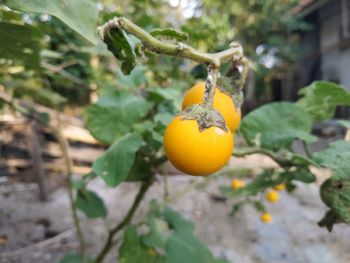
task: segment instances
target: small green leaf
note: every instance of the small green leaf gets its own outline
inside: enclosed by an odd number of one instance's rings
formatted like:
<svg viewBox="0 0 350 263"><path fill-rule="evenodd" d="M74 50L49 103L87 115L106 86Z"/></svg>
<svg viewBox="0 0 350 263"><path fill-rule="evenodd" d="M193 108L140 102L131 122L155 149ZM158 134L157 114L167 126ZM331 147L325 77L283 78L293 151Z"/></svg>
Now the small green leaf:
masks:
<svg viewBox="0 0 350 263"><path fill-rule="evenodd" d="M330 144L328 148L319 152L313 153L313 159L319 164L326 167L331 169L336 173L332 175L343 177L348 177L348 172L350 169L350 142L346 141L337 141Z"/></svg>
<svg viewBox="0 0 350 263"><path fill-rule="evenodd" d="M116 186L126 179L130 171L135 160L136 154L142 143L142 138L138 135L129 133L125 135L119 139L101 156L93 163L93 171L104 180L107 185L112 187Z"/></svg>
<svg viewBox="0 0 350 263"><path fill-rule="evenodd" d="M290 153L291 162L296 166L305 166L309 165L318 166L320 165L314 161L314 160L296 153Z"/></svg>
<svg viewBox="0 0 350 263"><path fill-rule="evenodd" d="M156 29L151 31L150 34L155 37L161 39L169 39L179 41L184 41L188 40L189 37L188 34L172 28L168 28L166 29Z"/></svg>
<svg viewBox="0 0 350 263"><path fill-rule="evenodd" d="M292 179L306 183L311 183L316 181L316 176L310 171L308 167L298 167L298 169L296 171L290 172L290 174L292 177Z"/></svg>
<svg viewBox="0 0 350 263"><path fill-rule="evenodd" d="M107 209L105 205L103 200L95 193L91 191L87 190L82 191L80 190L77 195L76 203L76 207L85 213L85 215L89 218L98 218L100 217L105 218L107 215Z"/></svg>
<svg viewBox="0 0 350 263"><path fill-rule="evenodd" d="M331 118L334 114L336 107L341 105L348 106L350 105L350 93L343 87L330 82L322 81L316 81L310 85L300 90L299 94L303 96L296 103L296 105L303 109L303 110L311 115L315 121L320 121L325 120Z"/></svg>
<svg viewBox="0 0 350 263"><path fill-rule="evenodd" d="M124 235L124 239L122 244L119 249L119 261L117 262L124 263L156 263L158 255L154 249L146 246L142 242L142 237L138 234L136 226L129 226L126 230Z"/></svg>
<svg viewBox="0 0 350 263"><path fill-rule="evenodd" d="M150 229L148 233L144 236L143 237L143 241L146 245L151 247L164 249L165 247L166 241L169 236L169 228L166 222L154 216L149 216L148 221L147 220Z"/></svg>
<svg viewBox="0 0 350 263"><path fill-rule="evenodd" d="M256 145L267 149L276 150L290 147L292 143L296 138L307 142L311 142L315 141L316 137L310 135L312 120L310 116L300 108L291 103L285 102L276 102L261 107L249 113L243 120L240 127L240 131L249 145Z"/></svg>
<svg viewBox="0 0 350 263"><path fill-rule="evenodd" d="M176 88L153 88L147 90L149 94L149 98L153 101L157 102L161 102L165 100L173 100L178 97L180 96L181 92Z"/></svg>
<svg viewBox="0 0 350 263"><path fill-rule="evenodd" d="M157 122L159 122L165 126L167 126L171 121L174 117L172 114L165 112L164 113L160 112L161 113L157 113L154 117L154 121Z"/></svg>
<svg viewBox="0 0 350 263"><path fill-rule="evenodd" d="M116 76L118 81L118 85L120 85L122 89L123 88L130 89L138 89L142 88L142 86L146 84L147 79L145 73L147 69L145 66L137 66L131 71L130 75L125 75L119 70L117 70Z"/></svg>
<svg viewBox="0 0 350 263"><path fill-rule="evenodd" d="M239 210L246 204L248 203L244 200L243 201L233 204L233 206L232 207L229 215L232 217L234 217Z"/></svg>
<svg viewBox="0 0 350 263"><path fill-rule="evenodd" d="M94 261L90 258L88 258L87 261L83 261L85 260L80 256L75 254L67 254L69 255L65 255L59 262L60 263L91 263Z"/></svg>
<svg viewBox="0 0 350 263"><path fill-rule="evenodd" d="M108 31L107 31L103 37L103 40L107 46L108 50L112 52L115 57L122 63L121 68L122 72L126 75L129 75L133 69L136 65L136 55L134 50L135 46L131 39L125 31L118 28L112 28Z"/></svg>
<svg viewBox="0 0 350 263"><path fill-rule="evenodd" d="M73 188L74 188L78 190L85 188L85 184L84 180L80 179L81 180L74 179L71 181Z"/></svg>
<svg viewBox="0 0 350 263"><path fill-rule="evenodd" d="M5 3L6 5L15 10L26 12L40 13L47 14L54 16L61 20L70 27L92 43L96 45L97 37L95 33L96 29L96 25L98 17L98 11L95 0L76 0L72 1L52 0L6 0Z"/></svg>
<svg viewBox="0 0 350 263"><path fill-rule="evenodd" d="M137 153L136 156L135 162L134 162L126 179L128 181L142 181L148 179L152 174L152 169L151 165L148 160L145 159L141 154L142 153Z"/></svg>

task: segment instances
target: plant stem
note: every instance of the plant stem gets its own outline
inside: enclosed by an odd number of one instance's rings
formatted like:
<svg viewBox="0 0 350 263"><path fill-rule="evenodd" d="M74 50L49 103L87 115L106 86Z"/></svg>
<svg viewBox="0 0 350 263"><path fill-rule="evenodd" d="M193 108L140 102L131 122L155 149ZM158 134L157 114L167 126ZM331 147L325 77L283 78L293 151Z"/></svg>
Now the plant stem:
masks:
<svg viewBox="0 0 350 263"><path fill-rule="evenodd" d="M147 179L149 180L143 182L139 190L138 194L137 194L131 207L127 214L119 224L109 231L108 237L106 242L104 246L99 254L95 259L95 263L99 263L103 262L104 258L105 258L109 251L116 243L113 239L116 234L131 222L132 218L133 217L143 198L149 188L152 184L153 183L154 175Z"/></svg>
<svg viewBox="0 0 350 263"><path fill-rule="evenodd" d="M203 100L203 104L207 106L212 107L216 88L216 84L217 80L218 72L219 69L213 65L208 65L208 75L206 80L205 89Z"/></svg>
<svg viewBox="0 0 350 263"><path fill-rule="evenodd" d="M304 141L302 141L303 146L305 153L308 158L311 158L312 156L309 150L307 143Z"/></svg>
<svg viewBox="0 0 350 263"><path fill-rule="evenodd" d="M74 200L74 198L72 180L72 162L69 156L68 149L68 143L62 134L62 126L59 112L57 112L57 126L54 130L57 139L63 154L64 160L66 164L67 172L67 181L68 195L69 197L73 220L75 227L80 246L80 255L82 258L84 263L86 262L85 247L85 243L83 233L81 228L79 219L77 213L77 209Z"/></svg>
<svg viewBox="0 0 350 263"><path fill-rule="evenodd" d="M289 165L291 164L290 160L276 156L278 155L273 152L265 149L257 148L247 148L249 149L241 150L235 150L233 154L232 155L236 157L244 157L248 155L257 154L263 154L268 156L272 159L277 163L282 166Z"/></svg>
<svg viewBox="0 0 350 263"><path fill-rule="evenodd" d="M243 57L243 50L238 43L231 43L229 49L216 53L209 53L201 52L185 44L180 42L172 43L168 41L162 41L154 37L133 23L125 17L115 17L97 29L102 39L103 39L107 32L114 28L118 28L123 30L130 34L135 36L140 39L144 47L149 50L157 53L161 53L174 56L179 56L190 59L196 61L200 63L216 65L214 66L219 68L221 64L230 60L237 61Z"/></svg>
<svg viewBox="0 0 350 263"><path fill-rule="evenodd" d="M164 191L163 202L166 204L168 204L169 200L169 195L168 178L168 169L165 165L163 168L163 179Z"/></svg>

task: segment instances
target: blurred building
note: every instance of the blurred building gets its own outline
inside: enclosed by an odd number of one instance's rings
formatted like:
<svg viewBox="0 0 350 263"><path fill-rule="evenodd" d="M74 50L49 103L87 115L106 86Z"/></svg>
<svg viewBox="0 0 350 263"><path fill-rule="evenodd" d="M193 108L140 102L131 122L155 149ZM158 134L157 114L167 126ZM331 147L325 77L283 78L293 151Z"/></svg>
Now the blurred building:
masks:
<svg viewBox="0 0 350 263"><path fill-rule="evenodd" d="M299 33L301 48L301 54L297 64L294 70L282 84L283 95L284 99L292 100L296 99L299 88L306 86L315 80L325 80L334 82L343 85L346 89L350 91L350 0L302 0L300 4L292 11L301 15L303 19L311 25L313 29Z"/></svg>

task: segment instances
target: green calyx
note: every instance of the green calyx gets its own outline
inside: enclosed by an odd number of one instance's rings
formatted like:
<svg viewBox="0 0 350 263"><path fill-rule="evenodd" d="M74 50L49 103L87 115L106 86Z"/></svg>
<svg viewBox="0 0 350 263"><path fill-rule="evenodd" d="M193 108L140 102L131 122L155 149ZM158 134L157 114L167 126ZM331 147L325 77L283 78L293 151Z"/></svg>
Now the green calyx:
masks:
<svg viewBox="0 0 350 263"><path fill-rule="evenodd" d="M178 115L181 116L182 121L183 120L196 120L199 126L199 129L201 132L208 128L212 127L213 126L220 128L227 132L229 131L226 125L225 121L223 117L218 111L214 109L210 106L207 106L199 104L195 104L188 107Z"/></svg>

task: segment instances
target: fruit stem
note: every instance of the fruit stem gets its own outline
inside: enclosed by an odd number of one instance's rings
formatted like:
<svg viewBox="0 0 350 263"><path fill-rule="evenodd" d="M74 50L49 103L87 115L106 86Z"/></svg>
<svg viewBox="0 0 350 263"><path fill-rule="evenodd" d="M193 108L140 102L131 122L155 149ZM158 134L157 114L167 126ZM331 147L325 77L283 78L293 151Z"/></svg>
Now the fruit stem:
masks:
<svg viewBox="0 0 350 263"><path fill-rule="evenodd" d="M217 79L219 70L218 67L213 66L215 65L210 64L208 67L208 75L206 81L204 96L203 100L203 104L206 106L212 107L216 88Z"/></svg>

